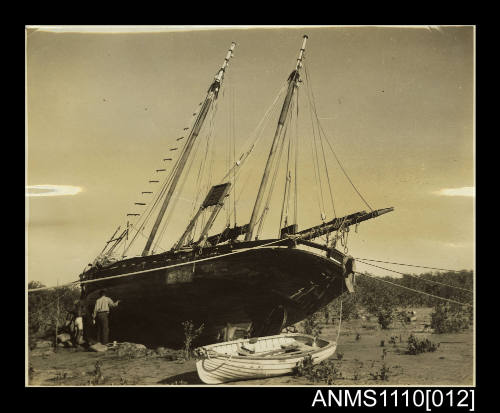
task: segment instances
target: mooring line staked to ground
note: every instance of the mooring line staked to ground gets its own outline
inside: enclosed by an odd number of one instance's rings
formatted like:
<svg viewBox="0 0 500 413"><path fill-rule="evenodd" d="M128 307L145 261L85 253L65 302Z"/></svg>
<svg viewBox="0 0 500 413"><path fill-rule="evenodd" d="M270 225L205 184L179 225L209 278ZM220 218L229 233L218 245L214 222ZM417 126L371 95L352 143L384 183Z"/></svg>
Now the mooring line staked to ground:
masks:
<svg viewBox="0 0 500 413"><path fill-rule="evenodd" d="M402 263L384 261L380 260L370 259L366 258L354 257L354 259L358 260L362 260L381 263L398 265L403 266L414 267L418 268L431 269L441 271L455 272L458 273L462 272L464 270L456 270L448 269L433 267L419 265Z"/></svg>
<svg viewBox="0 0 500 413"><path fill-rule="evenodd" d="M112 276L96 279L80 281L75 281L65 284L59 286L43 287L33 289L29 289L28 292L32 292L65 287L78 284L86 284L96 282L100 282L108 280L126 277L160 270L188 265L206 261L213 260L227 256L233 255L268 246L273 244L278 243L283 241L283 239L280 239L258 246L244 249L220 255L204 258L199 259L191 261L154 268L146 270Z"/></svg>
<svg viewBox="0 0 500 413"><path fill-rule="evenodd" d="M464 303L438 296L431 294L418 290L413 289L405 286L382 279L381 278L366 274L358 272L355 273L361 275L371 278L405 289L421 294L446 301L464 306L468 306L472 307L473 305L469 303Z"/></svg>
<svg viewBox="0 0 500 413"><path fill-rule="evenodd" d="M381 269L399 274L405 276L413 277L413 278L426 282L428 282L441 285L448 287L457 289L473 293L473 291L471 290L456 286L449 284L444 283L437 281L432 280L423 278L415 275L404 273L394 270L375 265L367 262L365 262L361 259L357 259L357 261L366 265L368 265Z"/></svg>

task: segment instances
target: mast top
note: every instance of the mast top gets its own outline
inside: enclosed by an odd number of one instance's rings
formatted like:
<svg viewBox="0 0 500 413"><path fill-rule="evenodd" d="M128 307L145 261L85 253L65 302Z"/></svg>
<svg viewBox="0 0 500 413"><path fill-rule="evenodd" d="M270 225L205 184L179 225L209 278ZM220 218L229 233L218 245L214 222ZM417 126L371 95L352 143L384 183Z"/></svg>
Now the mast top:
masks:
<svg viewBox="0 0 500 413"><path fill-rule="evenodd" d="M308 37L307 35L303 35L303 43L301 49L300 49L295 70L299 70L302 65L303 56L305 49L306 44Z"/></svg>
<svg viewBox="0 0 500 413"><path fill-rule="evenodd" d="M219 82L221 81L226 68L229 62L229 59L232 57L234 49L236 45L237 44L233 41L227 53L223 63L216 76L215 75L215 80Z"/></svg>

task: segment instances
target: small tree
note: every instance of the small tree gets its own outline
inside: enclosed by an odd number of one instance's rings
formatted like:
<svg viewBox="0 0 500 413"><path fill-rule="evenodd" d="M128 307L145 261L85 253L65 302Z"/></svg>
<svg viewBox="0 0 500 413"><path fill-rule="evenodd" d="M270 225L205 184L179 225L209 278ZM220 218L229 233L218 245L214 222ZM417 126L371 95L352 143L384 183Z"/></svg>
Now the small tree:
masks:
<svg viewBox="0 0 500 413"><path fill-rule="evenodd" d="M193 323L191 320L186 321L182 322L184 329L184 358L188 361L191 357L193 351L192 346L193 341L197 339L200 335L204 328L204 324L201 324L196 330Z"/></svg>
<svg viewBox="0 0 500 413"><path fill-rule="evenodd" d="M79 286L70 286L53 289L31 292L28 293L28 329L30 342L36 337L43 337L52 336L55 330L56 322L58 326L63 326L67 318L67 314L73 309L74 303L80 296L81 292ZM37 281L28 282L28 290L38 288L44 287L43 284ZM58 300L60 309L58 314L57 307Z"/></svg>
<svg viewBox="0 0 500 413"><path fill-rule="evenodd" d="M383 308L377 309L376 314L378 322L382 329L389 329L390 324L391 324L395 317L395 312L394 308L388 307L387 308Z"/></svg>
<svg viewBox="0 0 500 413"><path fill-rule="evenodd" d="M420 340L412 334L408 338L407 350L407 354L415 355L426 352L435 352L439 347L439 343L435 344L426 338Z"/></svg>

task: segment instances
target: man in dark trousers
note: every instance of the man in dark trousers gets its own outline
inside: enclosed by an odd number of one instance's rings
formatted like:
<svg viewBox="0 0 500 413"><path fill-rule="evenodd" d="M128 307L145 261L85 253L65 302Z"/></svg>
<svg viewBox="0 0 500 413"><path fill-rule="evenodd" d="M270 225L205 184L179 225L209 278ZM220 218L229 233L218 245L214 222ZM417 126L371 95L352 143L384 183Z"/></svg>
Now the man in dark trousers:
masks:
<svg viewBox="0 0 500 413"><path fill-rule="evenodd" d="M97 341L103 344L107 344L109 336L109 314L110 308L115 307L119 304L119 299L115 302L107 296L105 290L100 290L100 297L96 301L93 313L93 321L95 325L97 319Z"/></svg>

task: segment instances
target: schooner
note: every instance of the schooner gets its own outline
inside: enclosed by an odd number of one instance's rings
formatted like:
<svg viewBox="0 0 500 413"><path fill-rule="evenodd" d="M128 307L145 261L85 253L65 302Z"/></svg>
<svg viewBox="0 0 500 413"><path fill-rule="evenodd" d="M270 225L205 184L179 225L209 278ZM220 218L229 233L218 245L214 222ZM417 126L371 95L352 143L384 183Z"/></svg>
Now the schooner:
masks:
<svg viewBox="0 0 500 413"><path fill-rule="evenodd" d="M244 225L227 225L221 232L211 233L217 218L233 195L235 178L246 163L253 147L233 162L221 181L211 187L192 214L187 227L169 250L159 253L154 249L172 217L167 213L179 192L204 125L216 106L235 45L232 43L201 104L191 127L185 129L186 135L176 140L185 145L171 149L164 161L174 165L147 211L142 214L129 213L127 219L138 219L138 224L127 223L122 231L118 228L93 263L80 276L82 295L90 312L100 290L105 288L113 299L120 299L120 304L112 315L112 338L153 345L180 344L183 337L182 322L190 320L196 325L204 325L201 341L207 343L216 342L220 329L228 325L247 324L249 336L272 335L316 312L346 291L353 292L355 264L351 256L337 248L337 243L352 226L390 212L393 208L357 212L327 220L325 214L321 215L322 222L317 225L299 230L297 215L297 155L293 163L293 140L287 134L294 108L298 109L298 89L301 84L307 39L305 35L294 68L287 79L277 124L248 223ZM288 143L288 157L278 237L260 239L269 205L270 196L275 190L277 170ZM125 251L143 235L146 219L153 224L141 253L131 258L117 252L123 246ZM85 331L91 341L93 335L89 317ZM326 237L326 242L317 242L322 237ZM136 202L142 207L146 202ZM290 207L291 197L294 205Z"/></svg>

